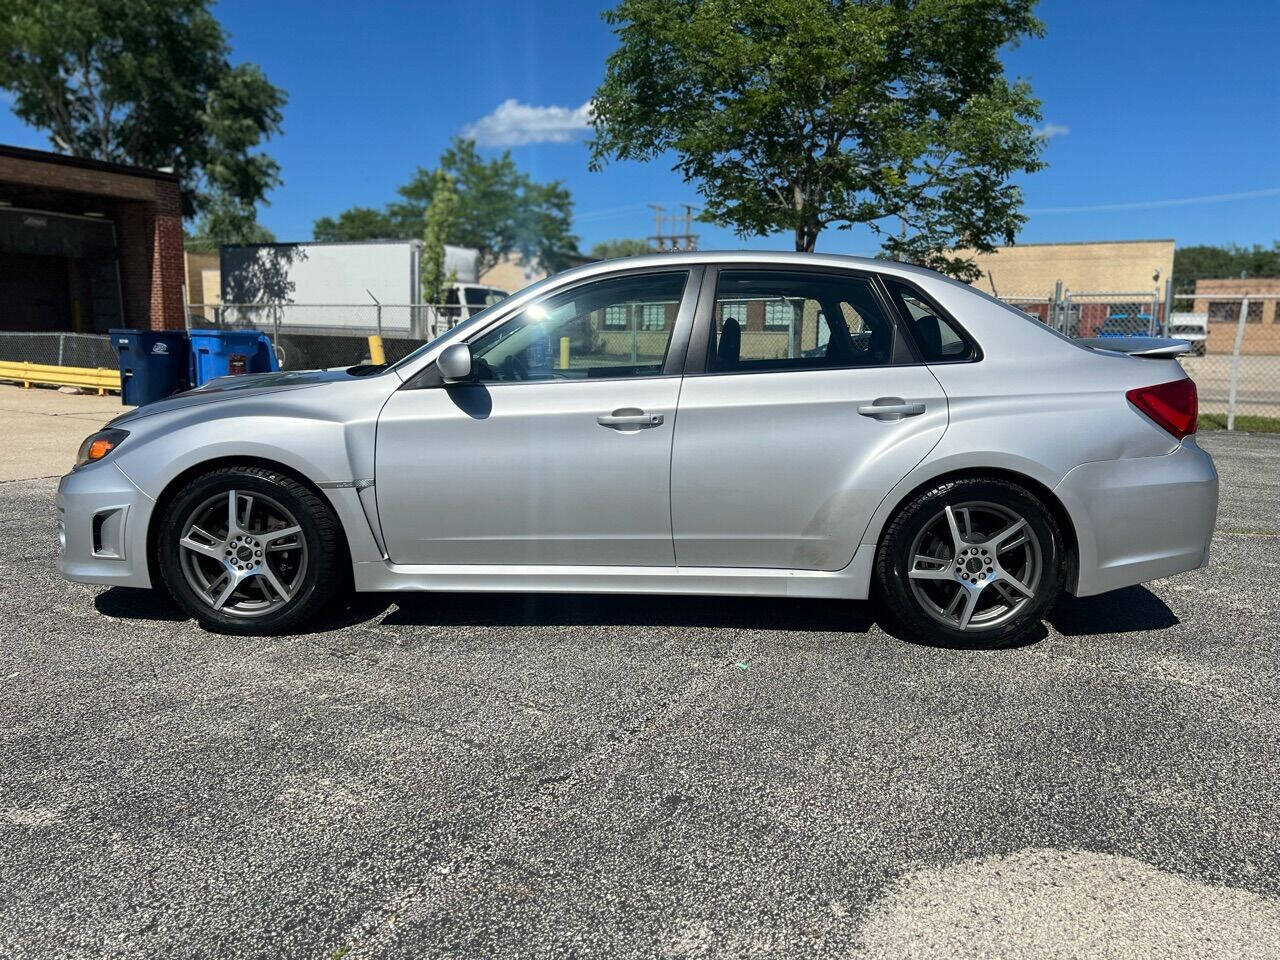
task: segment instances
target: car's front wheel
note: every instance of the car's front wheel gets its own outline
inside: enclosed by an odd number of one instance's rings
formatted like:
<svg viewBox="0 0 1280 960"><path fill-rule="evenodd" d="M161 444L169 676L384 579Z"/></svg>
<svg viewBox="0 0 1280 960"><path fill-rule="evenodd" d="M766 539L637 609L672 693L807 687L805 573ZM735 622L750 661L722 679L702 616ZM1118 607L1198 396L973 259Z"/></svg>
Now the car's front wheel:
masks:
<svg viewBox="0 0 1280 960"><path fill-rule="evenodd" d="M309 488L288 475L261 466L234 466L212 470L192 481L170 502L162 518L156 554L161 575L174 600L209 631L250 634L279 633L298 628L325 610L344 590L347 565L339 522L330 505Z"/></svg>
<svg viewBox="0 0 1280 960"><path fill-rule="evenodd" d="M1062 538L1055 519L1035 495L1018 484L996 478L964 478L941 483L912 497L893 518L882 540L877 560L877 581L890 610L913 637L947 645L992 648L1013 644L1033 631L1059 595L1064 577Z"/></svg>

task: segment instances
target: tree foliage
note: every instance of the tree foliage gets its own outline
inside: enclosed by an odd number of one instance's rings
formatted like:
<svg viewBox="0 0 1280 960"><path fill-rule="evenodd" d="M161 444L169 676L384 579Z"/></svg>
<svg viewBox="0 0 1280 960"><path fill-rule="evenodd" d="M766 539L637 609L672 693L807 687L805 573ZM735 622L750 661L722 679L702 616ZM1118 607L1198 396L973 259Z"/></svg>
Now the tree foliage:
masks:
<svg viewBox="0 0 1280 960"><path fill-rule="evenodd" d="M565 268L576 254L578 238L571 233L572 201L569 191L559 180L539 184L518 168L509 151L487 160L480 155L473 140L455 138L442 155L437 169L420 168L397 192L398 198L382 210L354 207L333 218L327 216L314 222L316 240L409 239L423 236L427 214L442 172L448 176L457 194L457 208L445 240L450 244L474 248L480 251L479 270L483 273L510 254L518 253L528 262L537 262L550 272Z"/></svg>
<svg viewBox="0 0 1280 960"><path fill-rule="evenodd" d="M636 238L618 238L599 242L593 245L590 251L591 256L600 259L609 259L634 256L648 252L648 247L646 241Z"/></svg>
<svg viewBox="0 0 1280 960"><path fill-rule="evenodd" d="M1175 248L1173 271L1173 284L1175 292L1184 293L1194 292L1196 279L1205 278L1223 278L1245 276L1272 277L1280 276L1280 241L1269 248L1259 245L1248 247L1230 245L1223 247L1204 245Z"/></svg>
<svg viewBox="0 0 1280 960"><path fill-rule="evenodd" d="M280 180L278 163L256 148L280 128L285 97L254 64L230 65L228 36L202 0L6 0L0 26L0 86L11 93L13 113L26 122L48 132L55 150L73 155L155 168L171 167L180 177L184 217L202 217L202 234L233 241L255 233L256 206Z"/></svg>
<svg viewBox="0 0 1280 960"><path fill-rule="evenodd" d="M1043 32L1028 0L623 0L606 15L620 41L594 99L593 167L616 159L648 160L674 152L676 169L697 186L704 200L703 218L735 229L741 237L791 231L797 250L813 250L822 229L863 224L881 237L883 253L971 279L974 265L948 251L958 248L990 250L996 241L1011 242L1025 219L1020 210L1023 196L1011 177L1039 169L1042 144L1032 127L1041 114L1027 84L1006 79L998 54L1006 45Z"/></svg>
<svg viewBox="0 0 1280 960"><path fill-rule="evenodd" d="M184 230L184 250L195 253L218 253L221 245L228 242L252 244L267 244L274 243L276 238L272 231L256 223L233 239L212 236L207 232L208 226L202 222L194 233Z"/></svg>
<svg viewBox="0 0 1280 960"><path fill-rule="evenodd" d="M442 169L435 172L432 190L432 197L425 216L424 245L422 261L422 294L424 302L431 304L443 304L448 289L456 280L454 273L446 270L446 240L455 231L459 210L459 197L451 176Z"/></svg>

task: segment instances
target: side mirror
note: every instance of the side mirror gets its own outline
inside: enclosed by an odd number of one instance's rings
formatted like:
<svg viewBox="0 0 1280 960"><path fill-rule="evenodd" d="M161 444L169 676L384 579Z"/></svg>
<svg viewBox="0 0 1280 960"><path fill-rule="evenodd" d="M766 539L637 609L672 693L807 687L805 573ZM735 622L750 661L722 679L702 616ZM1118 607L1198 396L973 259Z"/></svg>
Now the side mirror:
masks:
<svg viewBox="0 0 1280 960"><path fill-rule="evenodd" d="M469 345L465 343L456 343L448 346L441 352L436 361L436 366L444 382L450 383L468 380L472 375L472 357Z"/></svg>

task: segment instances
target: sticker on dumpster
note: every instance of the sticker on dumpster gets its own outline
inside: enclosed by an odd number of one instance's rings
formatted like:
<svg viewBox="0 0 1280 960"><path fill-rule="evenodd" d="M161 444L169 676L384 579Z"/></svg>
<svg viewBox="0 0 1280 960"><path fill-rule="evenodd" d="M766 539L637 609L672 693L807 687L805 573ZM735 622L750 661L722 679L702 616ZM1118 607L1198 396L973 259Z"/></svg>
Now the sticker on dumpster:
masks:
<svg viewBox="0 0 1280 960"><path fill-rule="evenodd" d="M168 347L166 343L162 342L158 342L153 345L152 352L153 355L168 355Z"/></svg>

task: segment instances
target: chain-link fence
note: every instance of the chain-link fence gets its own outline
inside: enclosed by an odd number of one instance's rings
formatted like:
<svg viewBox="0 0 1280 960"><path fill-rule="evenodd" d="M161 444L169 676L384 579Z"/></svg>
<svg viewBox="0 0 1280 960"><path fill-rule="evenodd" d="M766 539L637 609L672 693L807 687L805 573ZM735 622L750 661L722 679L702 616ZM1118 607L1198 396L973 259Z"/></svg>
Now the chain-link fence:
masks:
<svg viewBox="0 0 1280 960"><path fill-rule="evenodd" d="M1073 338L1101 338L1127 336L1168 336L1189 340L1193 353L1181 359L1184 367L1197 384L1201 412L1222 425L1238 426L1236 417L1273 419L1266 427L1280 426L1280 294L1234 294L1199 293L1171 295L1166 291L1104 292L1074 292L1058 284L1053 291L1039 296L1026 292L1003 294L999 298ZM1244 426L1263 426L1257 419L1240 420Z"/></svg>
<svg viewBox="0 0 1280 960"><path fill-rule="evenodd" d="M392 363L454 326L480 308L457 305L366 304L197 304L189 307L188 315L191 328L257 329L267 333L275 346L282 369L303 369L337 367L370 362L368 337L376 334L382 336L385 358Z"/></svg>
<svg viewBox="0 0 1280 960"><path fill-rule="evenodd" d="M118 365L117 355L111 344L111 337L107 335L48 332L0 332L0 360L5 361L74 367L116 369Z"/></svg>
<svg viewBox="0 0 1280 960"><path fill-rule="evenodd" d="M1004 293L1001 299L1073 338L1163 334L1190 340L1194 353L1181 361L1198 385L1201 412L1227 425L1246 427L1262 425L1280 426L1280 293L1197 293L1173 295L1171 310L1166 292L1073 292L1058 284L1049 293ZM479 309L464 306L392 305L209 304L189 307L190 327L253 328L268 333L284 370L349 366L370 361L369 335L381 334L386 360L396 361ZM0 332L0 359L74 367L113 368L118 364L109 336L50 332ZM633 349L638 361L656 351L648 342L654 331L606 329L610 351Z"/></svg>
<svg viewBox="0 0 1280 960"><path fill-rule="evenodd" d="M1197 384L1201 414L1217 416L1225 426L1248 428L1262 426L1265 417L1269 428L1280 426L1280 294L1235 294L1200 293L1175 296L1169 335L1191 339L1198 355L1183 358L1184 367Z"/></svg>

